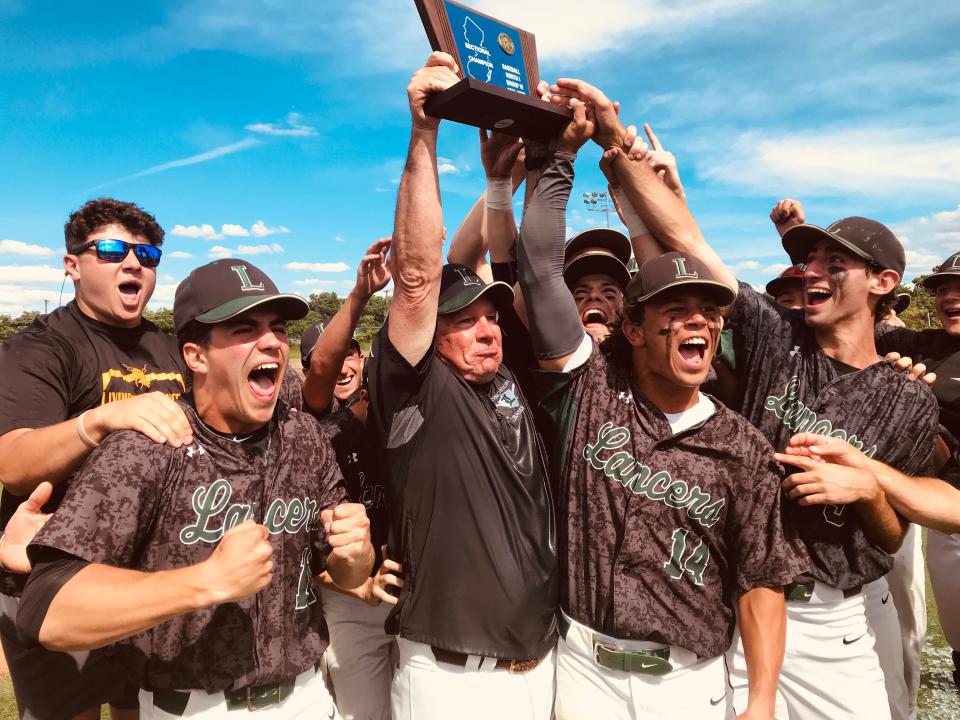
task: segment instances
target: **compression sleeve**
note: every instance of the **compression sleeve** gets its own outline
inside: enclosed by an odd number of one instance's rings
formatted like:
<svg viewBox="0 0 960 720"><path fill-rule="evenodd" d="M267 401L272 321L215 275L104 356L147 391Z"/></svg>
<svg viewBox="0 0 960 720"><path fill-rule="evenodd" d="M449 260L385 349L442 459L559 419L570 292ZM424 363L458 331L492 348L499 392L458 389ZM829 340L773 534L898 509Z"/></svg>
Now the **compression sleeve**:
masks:
<svg viewBox="0 0 960 720"><path fill-rule="evenodd" d="M565 213L574 175L574 154L557 152L545 162L541 170L539 180L523 216L518 253L519 278L526 304L535 353L539 360L548 360L565 356L575 351L581 341L583 330L573 298L563 279L565 224Z"/></svg>
<svg viewBox="0 0 960 720"><path fill-rule="evenodd" d="M48 610L53 600L62 587L80 571L91 563L85 560L61 551L45 548L42 559L35 563L23 592L16 619L18 632L25 641L39 645L39 633Z"/></svg>

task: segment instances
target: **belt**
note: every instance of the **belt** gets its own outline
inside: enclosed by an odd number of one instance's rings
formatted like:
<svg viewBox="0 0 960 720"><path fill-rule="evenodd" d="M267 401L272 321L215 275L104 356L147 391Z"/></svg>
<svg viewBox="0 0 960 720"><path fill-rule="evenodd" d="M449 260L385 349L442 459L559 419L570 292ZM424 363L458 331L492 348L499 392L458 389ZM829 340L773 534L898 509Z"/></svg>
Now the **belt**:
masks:
<svg viewBox="0 0 960 720"><path fill-rule="evenodd" d="M784 586L784 593L786 601L792 601L806 603L810 602L814 592L816 581L812 579L804 579L795 581ZM858 585L841 591L843 598L848 599L861 593L862 589L862 585Z"/></svg>
<svg viewBox="0 0 960 720"><path fill-rule="evenodd" d="M241 710L256 711L274 704L278 704L291 695L294 689L294 683L274 683L223 691L227 710ZM191 695L191 691L167 690L153 690L152 694L154 707L176 716L182 716L185 711Z"/></svg>
<svg viewBox="0 0 960 720"><path fill-rule="evenodd" d="M495 668L499 670L507 670L514 673L522 673L532 670L538 666L545 655L540 657L528 660L517 660L513 659L497 658ZM432 646L430 647L436 661L465 668L471 655L447 650Z"/></svg>
<svg viewBox="0 0 960 720"><path fill-rule="evenodd" d="M625 672L629 672L652 675L665 675L673 669L673 665L669 661L671 652L670 647L656 648L649 648L641 650L628 650L594 640L593 645L593 654L595 662L605 668ZM570 621L561 613L559 620L560 635L565 641L570 628Z"/></svg>

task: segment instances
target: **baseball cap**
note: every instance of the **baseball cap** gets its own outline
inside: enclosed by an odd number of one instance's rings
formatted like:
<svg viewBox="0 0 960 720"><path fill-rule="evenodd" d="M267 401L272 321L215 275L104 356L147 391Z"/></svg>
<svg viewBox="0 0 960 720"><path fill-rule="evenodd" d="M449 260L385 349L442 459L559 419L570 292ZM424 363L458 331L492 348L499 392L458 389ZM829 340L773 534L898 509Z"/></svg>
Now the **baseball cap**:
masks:
<svg viewBox="0 0 960 720"><path fill-rule="evenodd" d="M898 315L902 314L911 304L912 297L910 293L903 292L897 294L897 300L894 306L894 312Z"/></svg>
<svg viewBox="0 0 960 720"><path fill-rule="evenodd" d="M878 222L867 218L855 216L838 220L825 229L809 224L796 225L787 230L782 239L783 246L794 264L806 262L809 251L816 243L825 238L832 239L858 257L875 263L882 268L896 271L901 278L905 268L905 253L902 245L890 229Z"/></svg>
<svg viewBox="0 0 960 720"><path fill-rule="evenodd" d="M180 334L189 323L195 321L207 324L219 323L237 316L256 307L267 304L275 305L283 318L287 320L301 319L310 310L307 302L296 294L281 294L274 283L262 270L245 260L229 258L215 261L194 269L177 287L174 302L174 321L176 334Z"/></svg>
<svg viewBox="0 0 960 720"><path fill-rule="evenodd" d="M935 272L924 278L922 282L923 286L929 290L934 290L938 284L949 279L956 279L960 278L960 251L952 255L939 265Z"/></svg>
<svg viewBox="0 0 960 720"><path fill-rule="evenodd" d="M322 322L317 322L307 327L301 335L300 346L301 363L304 369L308 369L310 362L310 356L314 349L320 337L325 330L325 324ZM359 342L355 337L351 337L350 344L358 353L361 352L361 346Z"/></svg>
<svg viewBox="0 0 960 720"><path fill-rule="evenodd" d="M786 269L776 278L767 283L765 287L767 293L774 297L791 286L802 285L803 273L803 264L797 264Z"/></svg>
<svg viewBox="0 0 960 720"><path fill-rule="evenodd" d="M513 290L508 284L498 281L487 284L471 269L461 264L452 263L444 265L442 271L440 292L437 313L441 315L453 313L469 305L483 295L489 292L491 301L498 310L504 310L512 306L514 295Z"/></svg>
<svg viewBox="0 0 960 720"><path fill-rule="evenodd" d="M646 261L641 266L637 274L630 282L625 291L625 302L644 303L666 290L676 287L702 288L714 294L721 305L731 304L736 298L735 292L725 284L715 279L707 266L698 259L688 254L676 252L671 252Z"/></svg>
<svg viewBox="0 0 960 720"><path fill-rule="evenodd" d="M604 249L618 259L625 266L629 263L632 253L632 247L627 236L620 232L609 228L592 228L579 233L568 242L565 249L565 264L572 258L587 250Z"/></svg>

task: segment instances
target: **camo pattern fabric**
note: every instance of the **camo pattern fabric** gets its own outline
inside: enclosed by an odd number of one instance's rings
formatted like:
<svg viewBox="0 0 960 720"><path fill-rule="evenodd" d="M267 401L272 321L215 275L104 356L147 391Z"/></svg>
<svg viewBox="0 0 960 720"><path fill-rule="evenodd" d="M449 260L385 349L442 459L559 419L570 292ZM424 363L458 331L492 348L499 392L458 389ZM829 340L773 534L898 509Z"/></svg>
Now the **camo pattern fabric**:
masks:
<svg viewBox="0 0 960 720"><path fill-rule="evenodd" d="M177 617L116 646L132 675L130 680L151 689L200 688L208 692L290 680L320 660L328 641L314 576L325 569L329 546L319 516L321 510L346 501L345 491L332 449L314 418L278 403L267 442L257 444L259 451L215 433L201 423L192 407L183 405L195 433L192 445L180 448L157 444L133 431L113 432L87 460L68 490L61 508L37 535L32 546L52 547L92 562L147 571L167 570L193 565L209 558L226 530L249 518L265 525L270 532L275 568L271 583L253 597L241 602L227 603Z"/></svg>
<svg viewBox="0 0 960 720"><path fill-rule="evenodd" d="M560 513L561 607L571 618L600 632L620 639L649 640L680 646L704 658L720 656L730 645L735 621L735 594L760 587L780 587L806 568L800 544L784 536L780 515L782 469L773 461L770 445L743 418L716 401L716 413L700 424L674 435L663 413L632 387L630 369L618 366L595 346L589 361L571 373L539 373L542 401L560 429L557 459Z"/></svg>
<svg viewBox="0 0 960 720"><path fill-rule="evenodd" d="M733 331L742 413L778 450L784 449L795 432L810 432L839 437L871 456L910 475L932 475L933 446L938 424L938 408L934 396L922 382L913 382L882 359L863 369L841 375L816 341L814 331L805 324L803 311L786 310L753 290L743 282L729 320ZM835 505L802 507L787 499L784 519L801 534L813 563L811 574L818 580L841 589L856 588L879 578L892 568L892 557L868 540L857 513L849 506Z"/></svg>

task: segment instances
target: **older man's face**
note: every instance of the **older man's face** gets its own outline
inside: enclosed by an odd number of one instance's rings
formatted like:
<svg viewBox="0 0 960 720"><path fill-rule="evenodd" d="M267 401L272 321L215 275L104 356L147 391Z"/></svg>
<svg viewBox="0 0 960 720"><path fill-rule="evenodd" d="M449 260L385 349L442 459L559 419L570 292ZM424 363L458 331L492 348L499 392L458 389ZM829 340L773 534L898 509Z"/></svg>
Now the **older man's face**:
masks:
<svg viewBox="0 0 960 720"><path fill-rule="evenodd" d="M488 382L494 378L502 360L502 337L496 309L489 299L482 297L457 312L438 316L436 349L443 359L466 381L477 384Z"/></svg>

